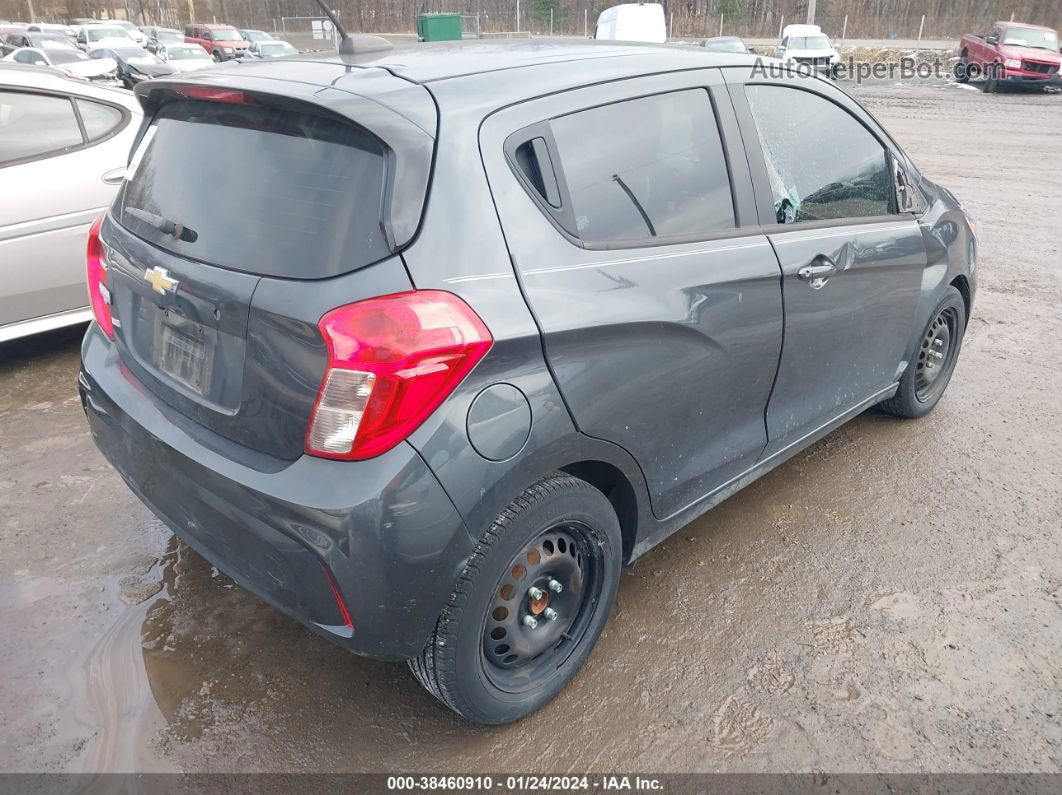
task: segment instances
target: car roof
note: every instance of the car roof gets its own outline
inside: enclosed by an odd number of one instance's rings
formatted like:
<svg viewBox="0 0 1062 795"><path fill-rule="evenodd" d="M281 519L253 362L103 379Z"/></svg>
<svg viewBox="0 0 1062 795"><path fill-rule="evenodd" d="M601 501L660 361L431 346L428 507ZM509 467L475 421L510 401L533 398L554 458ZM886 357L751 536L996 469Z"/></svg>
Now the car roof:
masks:
<svg viewBox="0 0 1062 795"><path fill-rule="evenodd" d="M50 67L27 65L10 62L0 62L0 86L36 89L74 94L88 98L94 98L120 105L138 114L141 112L139 103L128 91L91 84L83 80L69 78L59 70Z"/></svg>
<svg viewBox="0 0 1062 795"><path fill-rule="evenodd" d="M381 68L412 83L426 83L492 73L503 73L506 80L524 78L539 84L539 93L562 89L566 85L579 85L595 82L595 70L627 77L685 69L756 64L757 57L743 54L706 52L702 47L605 42L582 40L577 42L489 40L424 43L353 56L341 56L335 52L305 54L302 58L287 60L276 65L278 72L288 64L307 62L335 65L346 68L353 66ZM270 75L284 80L285 74Z"/></svg>
<svg viewBox="0 0 1062 795"><path fill-rule="evenodd" d="M236 29L234 25L223 23L190 23L190 24L210 29Z"/></svg>

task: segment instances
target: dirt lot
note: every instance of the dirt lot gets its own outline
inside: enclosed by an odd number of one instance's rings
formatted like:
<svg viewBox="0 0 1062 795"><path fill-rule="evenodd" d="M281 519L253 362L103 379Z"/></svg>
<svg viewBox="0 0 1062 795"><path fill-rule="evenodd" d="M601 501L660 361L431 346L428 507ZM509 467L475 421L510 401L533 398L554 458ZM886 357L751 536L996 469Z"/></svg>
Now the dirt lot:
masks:
<svg viewBox="0 0 1062 795"><path fill-rule="evenodd" d="M938 411L922 421L900 421L869 412L733 498L647 556L623 577L617 610L588 666L554 704L517 725L491 730L468 726L424 694L404 668L351 657L271 610L178 543L141 507L93 448L75 393L79 329L0 348L0 769L7 771L399 771L871 771L1061 771L1062 767L1062 288L1062 95L988 95L953 87L884 86L859 89L866 101L931 177L953 188L981 221L980 291L955 379Z"/></svg>

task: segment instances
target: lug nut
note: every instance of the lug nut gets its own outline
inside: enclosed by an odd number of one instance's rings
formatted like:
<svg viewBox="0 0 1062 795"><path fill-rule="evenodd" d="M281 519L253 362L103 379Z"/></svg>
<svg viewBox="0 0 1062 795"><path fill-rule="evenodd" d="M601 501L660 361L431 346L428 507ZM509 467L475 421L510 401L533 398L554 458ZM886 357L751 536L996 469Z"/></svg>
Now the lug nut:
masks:
<svg viewBox="0 0 1062 795"><path fill-rule="evenodd" d="M939 339L935 339L933 343L935 347L942 347L943 343L943 340Z"/></svg>
<svg viewBox="0 0 1062 795"><path fill-rule="evenodd" d="M528 589L528 596L533 600L539 600L544 596L544 592L540 589L533 586Z"/></svg>
<svg viewBox="0 0 1062 795"><path fill-rule="evenodd" d="M939 352L933 350L932 354L935 359L940 360L944 358L943 354Z"/></svg>
<svg viewBox="0 0 1062 795"><path fill-rule="evenodd" d="M523 625L530 629L534 629L538 626L538 622L533 616L529 615L525 615L522 620Z"/></svg>
<svg viewBox="0 0 1062 795"><path fill-rule="evenodd" d="M547 620L553 621L558 618L558 614L554 609L546 607L543 614Z"/></svg>
<svg viewBox="0 0 1062 795"><path fill-rule="evenodd" d="M560 593L563 589L563 585L558 581L554 579L551 579L548 584L549 589L555 593Z"/></svg>
<svg viewBox="0 0 1062 795"><path fill-rule="evenodd" d="M934 369L935 365L931 362L926 362L925 367L927 370L932 369Z"/></svg>

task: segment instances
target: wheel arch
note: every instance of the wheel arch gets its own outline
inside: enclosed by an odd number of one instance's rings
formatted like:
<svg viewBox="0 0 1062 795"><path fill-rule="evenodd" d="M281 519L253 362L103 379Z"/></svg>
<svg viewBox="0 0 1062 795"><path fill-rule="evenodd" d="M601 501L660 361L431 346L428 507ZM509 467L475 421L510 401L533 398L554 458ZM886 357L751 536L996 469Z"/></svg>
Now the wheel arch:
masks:
<svg viewBox="0 0 1062 795"><path fill-rule="evenodd" d="M561 470L590 484L600 491L609 501L616 512L620 525L623 544L623 562L629 562L638 536L639 520L638 499L633 486L622 470L610 463L598 460L585 460L562 466Z"/></svg>
<svg viewBox="0 0 1062 795"><path fill-rule="evenodd" d="M963 299L965 316L966 323L969 322L972 306L972 296L971 289L968 278L964 274L960 274L950 282L950 286L954 286L960 293Z"/></svg>

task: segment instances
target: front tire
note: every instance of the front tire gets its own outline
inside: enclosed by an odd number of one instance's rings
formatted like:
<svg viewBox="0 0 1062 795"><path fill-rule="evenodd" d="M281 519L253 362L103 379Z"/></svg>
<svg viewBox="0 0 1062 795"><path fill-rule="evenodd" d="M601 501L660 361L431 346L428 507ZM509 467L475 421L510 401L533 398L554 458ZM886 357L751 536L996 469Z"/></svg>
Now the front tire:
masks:
<svg viewBox="0 0 1062 795"><path fill-rule="evenodd" d="M965 302L957 288L949 286L941 300L930 316L930 320L923 331L918 346L901 379L897 393L879 405L886 412L905 418L914 418L924 416L936 406L950 382L958 357L966 326Z"/></svg>
<svg viewBox="0 0 1062 795"><path fill-rule="evenodd" d="M213 60L217 63L222 63L223 59L220 53L216 49L212 53Z"/></svg>
<svg viewBox="0 0 1062 795"><path fill-rule="evenodd" d="M472 722L498 725L518 720L543 706L563 689L585 662L605 625L617 592L622 554L622 539L618 520L610 502L595 487L566 473L555 472L529 487L496 518L478 542L423 652L408 664L421 684L443 703Z"/></svg>

